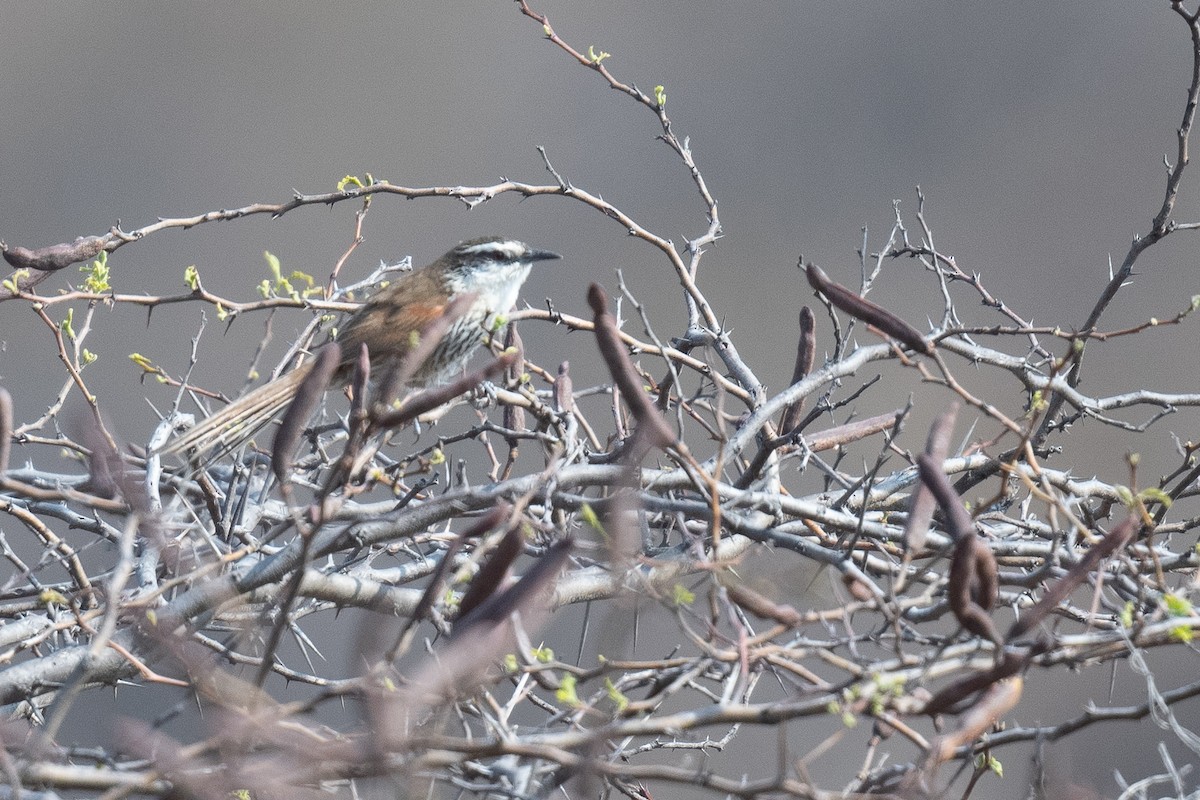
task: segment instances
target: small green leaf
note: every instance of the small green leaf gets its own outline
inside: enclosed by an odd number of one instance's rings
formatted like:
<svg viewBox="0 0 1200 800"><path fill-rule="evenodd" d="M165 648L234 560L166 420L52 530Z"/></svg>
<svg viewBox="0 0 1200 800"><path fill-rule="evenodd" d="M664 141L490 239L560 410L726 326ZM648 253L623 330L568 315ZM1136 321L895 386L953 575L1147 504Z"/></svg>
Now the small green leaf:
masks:
<svg viewBox="0 0 1200 800"><path fill-rule="evenodd" d="M337 191L341 192L345 192L348 186L352 186L359 188L365 188L366 184L356 176L351 175L347 175L337 183Z"/></svg>
<svg viewBox="0 0 1200 800"><path fill-rule="evenodd" d="M271 297L271 284L269 280L264 279L257 288L258 293L265 299Z"/></svg>
<svg viewBox="0 0 1200 800"><path fill-rule="evenodd" d="M656 85L654 89L656 102L659 108L665 107L666 93L663 85Z"/></svg>
<svg viewBox="0 0 1200 800"><path fill-rule="evenodd" d="M1139 492L1138 497L1145 503L1158 503L1168 509L1171 507L1172 499L1169 494L1155 487L1150 487Z"/></svg>
<svg viewBox="0 0 1200 800"><path fill-rule="evenodd" d="M675 606L682 606L691 605L695 600L695 594L680 583L673 584L672 601Z"/></svg>
<svg viewBox="0 0 1200 800"><path fill-rule="evenodd" d="M1123 607L1119 617L1121 625L1127 629L1132 627L1134 619L1133 615L1134 611L1134 603L1131 601L1126 601Z"/></svg>
<svg viewBox="0 0 1200 800"><path fill-rule="evenodd" d="M45 605L53 605L69 606L70 602L63 594L56 590L48 588L42 590L39 594L39 601Z"/></svg>
<svg viewBox="0 0 1200 800"><path fill-rule="evenodd" d="M624 711L628 706L630 702L628 698L621 692L617 688L610 678L606 677L605 682L606 691L610 700L613 702L619 712Z"/></svg>
<svg viewBox="0 0 1200 800"><path fill-rule="evenodd" d="M556 699L569 707L576 708L582 704L576 690L577 685L577 681L574 675L567 673L562 676L560 686L555 693Z"/></svg>
<svg viewBox="0 0 1200 800"><path fill-rule="evenodd" d="M111 290L110 277L110 272L107 262L107 251L101 251L97 257L89 265L81 266L79 271L85 274L84 289L91 293L103 293Z"/></svg>
<svg viewBox="0 0 1200 800"><path fill-rule="evenodd" d="M85 366L95 362L98 358L98 356L90 351L86 348L83 348L81 354L82 361Z"/></svg>
<svg viewBox="0 0 1200 800"><path fill-rule="evenodd" d="M19 290L19 286L20 282L27 278L31 273L28 268L23 268L14 271L9 278L3 280L3 287L15 295Z"/></svg>
<svg viewBox="0 0 1200 800"><path fill-rule="evenodd" d="M988 754L979 754L975 760L975 765L977 769L987 769L995 774L1000 778L1003 778L1003 766L999 759L992 755Z"/></svg>
<svg viewBox="0 0 1200 800"><path fill-rule="evenodd" d="M1114 489L1121 503L1128 508L1132 509L1135 505L1135 499L1133 493L1129 488L1122 485L1116 485Z"/></svg>
<svg viewBox="0 0 1200 800"><path fill-rule="evenodd" d="M592 45L588 45L588 61L593 64L601 64L605 59L609 58L611 54L607 52L601 51L597 53Z"/></svg>
<svg viewBox="0 0 1200 800"><path fill-rule="evenodd" d="M323 288L315 285L315 280L313 276L298 270L294 270L290 275L289 280L301 282L306 286L301 291L302 297L307 297L324 292Z"/></svg>
<svg viewBox="0 0 1200 800"><path fill-rule="evenodd" d="M272 274L274 282L278 283L283 280L281 272L281 264L280 259L269 251L264 251L264 257Z"/></svg>
<svg viewBox="0 0 1200 800"><path fill-rule="evenodd" d="M1175 617L1191 616L1193 609L1191 603L1185 598L1173 593L1167 593L1164 597L1163 601L1169 615Z"/></svg>
<svg viewBox="0 0 1200 800"><path fill-rule="evenodd" d="M516 674L519 670L519 663L515 654L510 653L505 656L503 660L503 667L506 673L511 674Z"/></svg>
<svg viewBox="0 0 1200 800"><path fill-rule="evenodd" d="M604 528L598 516L593 508L586 502L582 504L579 513L583 522L601 534L606 535Z"/></svg>
<svg viewBox="0 0 1200 800"><path fill-rule="evenodd" d="M549 663L554 660L554 652L552 648L548 647L543 644L532 651L533 657L540 663Z"/></svg>
<svg viewBox="0 0 1200 800"><path fill-rule="evenodd" d="M67 337L73 342L76 338L76 334L73 329L73 309L69 308L65 319L60 324L60 328Z"/></svg>
<svg viewBox="0 0 1200 800"><path fill-rule="evenodd" d="M154 373L158 371L149 358L139 353L132 353L127 357L146 372Z"/></svg>
<svg viewBox="0 0 1200 800"><path fill-rule="evenodd" d="M184 280L189 289L194 292L199 289L199 280L198 271L195 265L189 265L185 270Z"/></svg>
<svg viewBox="0 0 1200 800"><path fill-rule="evenodd" d="M219 321L223 321L229 316L229 312L224 308L222 304L218 303L216 305L216 314Z"/></svg>
<svg viewBox="0 0 1200 800"><path fill-rule="evenodd" d="M1170 630L1170 637L1178 642L1186 644L1191 642L1194 636L1194 633L1191 627L1187 625L1180 625Z"/></svg>

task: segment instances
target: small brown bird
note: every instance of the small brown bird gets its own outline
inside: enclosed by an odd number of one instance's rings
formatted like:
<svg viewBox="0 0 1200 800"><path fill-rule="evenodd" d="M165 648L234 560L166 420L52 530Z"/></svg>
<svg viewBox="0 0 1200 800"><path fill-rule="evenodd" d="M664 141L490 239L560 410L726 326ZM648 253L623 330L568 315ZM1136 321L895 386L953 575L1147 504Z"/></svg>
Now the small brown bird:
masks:
<svg viewBox="0 0 1200 800"><path fill-rule="evenodd" d="M507 313L513 306L534 262L561 258L557 253L533 248L522 242L501 237L487 237L463 242L429 265L398 276L350 316L337 337L343 353L334 380L341 385L351 379L362 343L367 345L374 376L392 371L429 323L445 313L449 305L459 297L472 296L471 304L453 324L408 381L411 386L425 386L447 381L464 368L467 360L483 341L484 327L494 315ZM160 453L206 452L215 448L227 450L249 438L292 400L300 384L312 368L309 362L250 392L161 447Z"/></svg>

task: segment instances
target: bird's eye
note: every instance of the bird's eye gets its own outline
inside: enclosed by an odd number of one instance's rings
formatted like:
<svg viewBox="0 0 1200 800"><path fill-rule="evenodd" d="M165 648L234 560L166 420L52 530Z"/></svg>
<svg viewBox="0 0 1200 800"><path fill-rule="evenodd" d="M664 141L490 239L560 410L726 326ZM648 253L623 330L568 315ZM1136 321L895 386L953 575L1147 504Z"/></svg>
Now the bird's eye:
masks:
<svg viewBox="0 0 1200 800"><path fill-rule="evenodd" d="M489 258L498 261L507 261L522 258L525 254L524 249L497 247L484 254Z"/></svg>

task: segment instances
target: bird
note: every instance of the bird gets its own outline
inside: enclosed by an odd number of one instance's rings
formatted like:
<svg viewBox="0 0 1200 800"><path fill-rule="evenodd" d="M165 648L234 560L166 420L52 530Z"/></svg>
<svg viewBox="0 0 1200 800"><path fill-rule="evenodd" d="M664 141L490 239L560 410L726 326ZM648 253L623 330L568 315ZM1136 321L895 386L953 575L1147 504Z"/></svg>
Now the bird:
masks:
<svg viewBox="0 0 1200 800"><path fill-rule="evenodd" d="M535 262L562 258L559 254L506 237L492 236L464 241L427 266L399 275L349 316L336 338L342 353L332 382L343 385L352 379L362 344L367 346L373 375L387 375L396 368L427 326L446 313L452 303L466 306L422 364L416 366L407 382L413 388L442 384L462 371L470 357L482 343L485 327L490 321L512 309ZM299 386L312 369L310 361L255 389L161 446L159 454L202 454L215 449L227 451L246 440L291 402Z"/></svg>

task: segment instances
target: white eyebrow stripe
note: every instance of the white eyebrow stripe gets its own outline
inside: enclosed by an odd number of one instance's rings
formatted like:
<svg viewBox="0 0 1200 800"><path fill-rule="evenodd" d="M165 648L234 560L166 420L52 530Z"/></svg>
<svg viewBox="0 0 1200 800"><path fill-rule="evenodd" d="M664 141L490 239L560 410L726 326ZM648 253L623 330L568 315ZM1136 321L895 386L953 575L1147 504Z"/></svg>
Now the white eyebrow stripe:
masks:
<svg viewBox="0 0 1200 800"><path fill-rule="evenodd" d="M498 253L509 259L516 259L526 254L529 248L524 243L516 241L490 241L460 248L460 252L469 255L491 254Z"/></svg>

